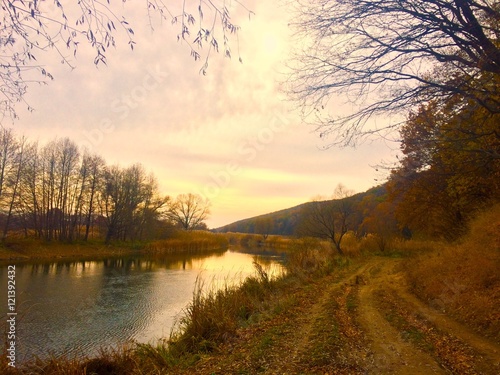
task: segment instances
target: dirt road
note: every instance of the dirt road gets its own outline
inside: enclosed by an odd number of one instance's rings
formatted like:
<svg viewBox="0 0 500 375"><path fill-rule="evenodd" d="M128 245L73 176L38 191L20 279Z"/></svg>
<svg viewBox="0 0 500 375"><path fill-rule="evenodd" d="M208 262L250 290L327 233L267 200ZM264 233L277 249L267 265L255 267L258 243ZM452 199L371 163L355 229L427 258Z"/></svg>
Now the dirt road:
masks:
<svg viewBox="0 0 500 375"><path fill-rule="evenodd" d="M280 297L280 302L274 307L272 315L244 329L218 353L203 358L187 373L214 374L480 374L500 375L500 345L480 336L450 318L441 310L419 300L409 292L401 266L402 260L382 257L374 257L342 274L331 275L313 282L304 287L297 287L286 295Z"/></svg>

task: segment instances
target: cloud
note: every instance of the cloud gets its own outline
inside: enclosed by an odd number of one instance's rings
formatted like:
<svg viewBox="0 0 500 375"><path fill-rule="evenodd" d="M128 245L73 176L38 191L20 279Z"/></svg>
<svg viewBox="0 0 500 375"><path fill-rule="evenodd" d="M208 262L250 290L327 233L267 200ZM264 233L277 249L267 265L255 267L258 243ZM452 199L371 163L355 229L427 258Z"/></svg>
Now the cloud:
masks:
<svg viewBox="0 0 500 375"><path fill-rule="evenodd" d="M77 54L77 68L73 71L55 61L47 61L56 79L47 86L31 87L27 100L37 109L33 114L20 110L21 119L14 127L30 138L48 141L56 137L67 137L101 155L111 164L129 165L138 162L156 175L165 194L174 195L189 192L198 192L213 200L211 226L218 226L239 219L285 208L307 201L316 194L330 195L337 183L342 182L349 188L360 191L374 185L374 172L371 166L392 152L382 144L364 145L355 150L348 149L320 151L321 141L300 119L279 90L279 83L289 47L286 8L279 8L275 2L261 2L250 1L248 7L257 13L248 20L248 12L240 8L233 19L241 23L240 44L232 40L232 60L212 52L206 77L198 72L203 62L194 62L185 43L176 42L177 29L169 24L154 23L155 31L150 32L145 11L139 4L126 5L127 19L134 27L137 44L132 52L122 37L117 48L109 50L108 65L97 68L92 64L93 51L82 47ZM242 64L237 61L240 53L243 59Z"/></svg>

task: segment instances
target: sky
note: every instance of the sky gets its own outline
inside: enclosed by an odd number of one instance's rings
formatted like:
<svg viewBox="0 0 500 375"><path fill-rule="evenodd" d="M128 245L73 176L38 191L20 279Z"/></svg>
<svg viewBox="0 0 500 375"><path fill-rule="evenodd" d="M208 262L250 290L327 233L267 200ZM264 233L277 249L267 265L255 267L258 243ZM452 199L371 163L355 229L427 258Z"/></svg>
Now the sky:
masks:
<svg viewBox="0 0 500 375"><path fill-rule="evenodd" d="M52 52L37 57L56 78L47 85L31 85L25 99L35 109L32 113L21 107L17 108L18 119L11 126L16 132L43 143L58 138L68 137L81 146L104 157L107 163L126 167L138 162L157 177L162 194L173 196L183 193L196 193L211 201L211 215L206 224L212 229L239 220L291 207L306 202L319 195L330 196L339 182L355 192L362 192L384 181L388 173L377 171L375 166L394 160L398 145L382 141L367 142L355 148L324 148L327 144L311 126L303 123L295 104L288 100L280 85L286 77L285 63L289 60L292 41L288 23L289 11L277 3L250 0L244 4L256 14L249 18L247 11L235 2L227 3L234 22L240 26L239 43L232 41L232 59L211 52L206 76L199 73L204 61L193 61L188 44L177 41L178 26L153 19L154 32L150 29L144 4L126 3L123 11L135 34L135 47L133 52L123 39L108 54L106 67L93 65L93 52L83 46L78 51L74 69L70 69Z"/></svg>

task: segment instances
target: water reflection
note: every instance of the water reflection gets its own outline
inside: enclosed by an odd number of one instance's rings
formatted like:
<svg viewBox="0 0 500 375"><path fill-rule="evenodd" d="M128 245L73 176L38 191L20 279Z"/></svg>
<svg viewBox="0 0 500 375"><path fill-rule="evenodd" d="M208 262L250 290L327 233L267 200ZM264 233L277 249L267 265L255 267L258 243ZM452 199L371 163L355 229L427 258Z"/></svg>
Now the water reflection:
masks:
<svg viewBox="0 0 500 375"><path fill-rule="evenodd" d="M257 261L271 272L279 272L279 261L283 256L270 252L254 252L219 251L207 253L161 256L126 257L91 261L68 261L16 264L16 285L18 318L17 331L18 360L22 361L36 355L43 357L47 354L95 354L100 347L106 347L132 340L145 342L168 335L176 317L189 302L198 275L209 281L238 282L254 272L252 262ZM7 267L0 267L1 296L0 315L5 324L7 309Z"/></svg>

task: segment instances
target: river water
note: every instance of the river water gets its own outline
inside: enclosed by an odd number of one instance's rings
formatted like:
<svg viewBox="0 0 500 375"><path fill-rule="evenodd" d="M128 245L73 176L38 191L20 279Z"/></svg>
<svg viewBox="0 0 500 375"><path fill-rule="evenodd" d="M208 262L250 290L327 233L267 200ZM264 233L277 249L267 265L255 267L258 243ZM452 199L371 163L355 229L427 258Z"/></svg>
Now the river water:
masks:
<svg viewBox="0 0 500 375"><path fill-rule="evenodd" d="M205 284L211 288L239 282L254 273L253 260L259 262L271 273L280 273L283 255L270 251L259 251L221 251L217 252L156 257L128 257L89 261L65 261L38 263L21 263L15 265L16 299L16 355L19 362L31 359L34 355L44 357L49 354L60 355L94 355L103 347L114 347L130 341L153 342L170 334L172 327L191 299L197 278L201 278ZM0 313L2 327L6 324L8 309L7 297L8 269L0 266Z"/></svg>

